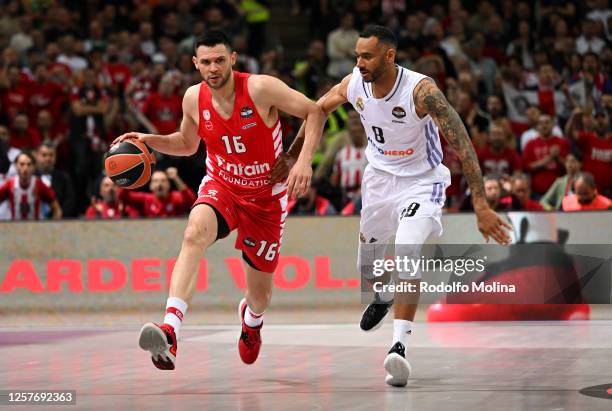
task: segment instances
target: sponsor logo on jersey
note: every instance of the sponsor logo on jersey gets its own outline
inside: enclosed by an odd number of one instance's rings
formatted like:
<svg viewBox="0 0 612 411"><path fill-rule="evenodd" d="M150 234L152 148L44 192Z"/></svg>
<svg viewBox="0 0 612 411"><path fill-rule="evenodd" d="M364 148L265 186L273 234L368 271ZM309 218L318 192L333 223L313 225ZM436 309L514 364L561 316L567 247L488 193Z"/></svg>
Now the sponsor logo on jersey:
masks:
<svg viewBox="0 0 612 411"><path fill-rule="evenodd" d="M254 111L253 110L251 107L247 106L246 106L242 108L240 112L240 116L243 118L247 118L252 116Z"/></svg>
<svg viewBox="0 0 612 411"><path fill-rule="evenodd" d="M211 130L213 129L213 123L210 121L205 121L205 128L210 131Z"/></svg>
<svg viewBox="0 0 612 411"><path fill-rule="evenodd" d="M415 151L411 148L404 150L384 150L384 155L389 156L398 156L403 157L412 155Z"/></svg>
<svg viewBox="0 0 612 411"><path fill-rule="evenodd" d="M359 111L363 111L364 109L364 102L362 96L359 96L356 100L356 106Z"/></svg>
<svg viewBox="0 0 612 411"><path fill-rule="evenodd" d="M261 163L256 162L252 164L240 164L230 163L226 161L222 156L216 155L217 165L223 170L236 176L257 177L268 174L271 168L269 163Z"/></svg>
<svg viewBox="0 0 612 411"><path fill-rule="evenodd" d="M249 247L255 247L256 245L256 241L253 239L248 237L243 240L243 242L244 244Z"/></svg>
<svg viewBox="0 0 612 411"><path fill-rule="evenodd" d="M414 154L414 149L409 148L402 150L394 150L384 149L378 146L369 135L367 138L369 142L380 155L398 157L403 157L410 156Z"/></svg>
<svg viewBox="0 0 612 411"><path fill-rule="evenodd" d="M403 118L406 116L406 112L402 107L398 106L397 106L392 109L392 115L397 118Z"/></svg>
<svg viewBox="0 0 612 411"><path fill-rule="evenodd" d="M208 109L204 109L206 110L203 110L203 116L206 121L210 120L211 117L210 112Z"/></svg>
<svg viewBox="0 0 612 411"><path fill-rule="evenodd" d="M216 196L218 192L219 191L211 189L205 194L201 196L204 197L209 197L214 199L218 201L218 199Z"/></svg>
<svg viewBox="0 0 612 411"><path fill-rule="evenodd" d="M378 241L378 239L374 238L373 236L369 241L370 244L374 243Z"/></svg>
<svg viewBox="0 0 612 411"><path fill-rule="evenodd" d="M257 125L257 123L255 122L251 122L253 123L249 123L241 127L243 130L246 129L251 128Z"/></svg>

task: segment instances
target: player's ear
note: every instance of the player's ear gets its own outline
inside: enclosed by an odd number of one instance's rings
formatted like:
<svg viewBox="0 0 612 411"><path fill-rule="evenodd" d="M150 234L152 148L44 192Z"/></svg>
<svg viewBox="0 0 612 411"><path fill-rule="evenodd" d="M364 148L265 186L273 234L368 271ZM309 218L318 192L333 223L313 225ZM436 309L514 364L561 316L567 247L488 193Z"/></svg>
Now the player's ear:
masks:
<svg viewBox="0 0 612 411"><path fill-rule="evenodd" d="M237 52L233 51L232 51L230 56L230 60L233 67L234 66L236 62L237 58Z"/></svg>
<svg viewBox="0 0 612 411"><path fill-rule="evenodd" d="M396 49L391 47L387 49L386 56L387 61L391 63L394 62L396 55Z"/></svg>
<svg viewBox="0 0 612 411"><path fill-rule="evenodd" d="M192 56L192 61L196 69L198 69L197 60L198 59L194 56Z"/></svg>

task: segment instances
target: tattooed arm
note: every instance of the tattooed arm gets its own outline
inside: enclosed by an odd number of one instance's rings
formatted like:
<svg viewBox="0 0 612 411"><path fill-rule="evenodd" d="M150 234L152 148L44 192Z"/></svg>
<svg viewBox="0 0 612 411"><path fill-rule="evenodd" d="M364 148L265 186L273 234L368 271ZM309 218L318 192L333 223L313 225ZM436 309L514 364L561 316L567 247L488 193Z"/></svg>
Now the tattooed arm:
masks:
<svg viewBox="0 0 612 411"><path fill-rule="evenodd" d="M469 185L474 209L477 216L479 230L488 242L489 235L501 244L507 244L510 239L507 233L502 227L511 228L508 224L501 219L488 205L484 192L483 179L478 160L467 131L455 109L449 104L444 95L431 79L427 78L420 81L414 89L414 98L416 111L420 118L430 115L434 120L445 138L458 154L462 164L463 173Z"/></svg>

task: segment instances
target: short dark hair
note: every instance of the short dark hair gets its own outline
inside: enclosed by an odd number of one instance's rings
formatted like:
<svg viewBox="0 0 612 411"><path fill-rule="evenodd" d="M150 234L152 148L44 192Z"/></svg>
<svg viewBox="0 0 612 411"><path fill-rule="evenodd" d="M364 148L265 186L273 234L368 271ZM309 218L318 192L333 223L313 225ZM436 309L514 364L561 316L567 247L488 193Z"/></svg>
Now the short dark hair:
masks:
<svg viewBox="0 0 612 411"><path fill-rule="evenodd" d="M36 165L36 160L31 151L27 150L22 150L15 158L14 162L16 165L21 156L25 156L29 158L32 161L33 165Z"/></svg>
<svg viewBox="0 0 612 411"><path fill-rule="evenodd" d="M574 185L578 180L582 179L590 188L595 189L596 187L596 182L594 177L591 173L582 171L582 172L577 173L574 180Z"/></svg>
<svg viewBox="0 0 612 411"><path fill-rule="evenodd" d="M398 43L397 39L391 30L384 26L378 25L368 25L363 29L359 35L360 38L368 38L373 36L377 38L379 42L387 44L393 48L397 48Z"/></svg>
<svg viewBox="0 0 612 411"><path fill-rule="evenodd" d="M516 181L517 181L521 180L526 182L529 187L531 188L531 180L528 174L521 172L516 172L512 175L511 179L512 185Z"/></svg>
<svg viewBox="0 0 612 411"><path fill-rule="evenodd" d="M37 147L37 151L41 149L42 148L46 148L51 150L56 151L56 147L52 141L48 139L46 139Z"/></svg>
<svg viewBox="0 0 612 411"><path fill-rule="evenodd" d="M202 35L195 39L194 44L194 54L200 46L213 47L217 45L221 44L225 45L230 52L232 48L231 42L227 34L222 31L218 30L209 30Z"/></svg>
<svg viewBox="0 0 612 411"><path fill-rule="evenodd" d="M490 174L486 174L483 178L483 183L489 181L496 181L501 188L500 178L499 174L495 173L488 173Z"/></svg>

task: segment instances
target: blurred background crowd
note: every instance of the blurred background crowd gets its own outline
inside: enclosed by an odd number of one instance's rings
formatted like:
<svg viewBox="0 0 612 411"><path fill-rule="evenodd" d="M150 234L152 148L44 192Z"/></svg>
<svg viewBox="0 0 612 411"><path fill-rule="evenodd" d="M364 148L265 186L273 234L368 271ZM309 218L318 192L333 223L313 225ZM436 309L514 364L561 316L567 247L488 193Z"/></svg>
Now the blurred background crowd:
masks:
<svg viewBox="0 0 612 411"><path fill-rule="evenodd" d="M470 135L484 172L487 201L497 210L578 210L609 209L612 192L612 142L609 119L612 114L612 13L607 0L474 1L328 0L311 1L215 0L142 0L108 1L0 0L0 219L160 217L186 215L205 171L205 148L202 144L197 154L186 159L160 155L149 187L138 191L119 190L103 173L103 158L110 141L127 130L166 134L176 131L181 121L181 99L186 88L202 80L192 64L194 38L208 29L222 29L230 35L238 55L237 70L274 75L315 100L352 70L354 48L360 30L369 23L384 24L395 32L399 41L397 63L432 77L460 115ZM307 195L290 203L291 213L305 215L358 214L367 139L356 112L343 106L331 115L313 164L315 184ZM452 172L452 186L447 189L447 211L470 211L470 194L462 177L460 161L450 147L444 146L444 162ZM285 149L290 145L300 124L295 118L284 118Z"/></svg>

